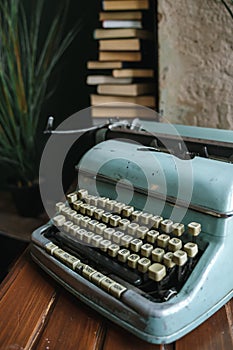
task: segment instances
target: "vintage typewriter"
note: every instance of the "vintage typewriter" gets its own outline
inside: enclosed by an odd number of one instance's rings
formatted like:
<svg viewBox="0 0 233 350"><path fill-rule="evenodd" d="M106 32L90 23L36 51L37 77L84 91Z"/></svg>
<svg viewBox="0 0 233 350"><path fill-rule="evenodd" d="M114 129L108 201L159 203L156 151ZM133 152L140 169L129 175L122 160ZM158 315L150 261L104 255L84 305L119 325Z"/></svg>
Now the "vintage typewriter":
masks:
<svg viewBox="0 0 233 350"><path fill-rule="evenodd" d="M85 147L76 162L77 178L77 188L67 195L66 201L56 203L56 212L51 220L32 234L31 254L34 260L57 281L86 304L142 339L152 343L169 343L188 333L209 317L233 296L233 264L232 260L233 236L233 131L219 130L178 125L174 126L164 123L137 120L130 123L109 123L86 134L78 149ZM86 138L89 142L88 150L83 142Z"/></svg>

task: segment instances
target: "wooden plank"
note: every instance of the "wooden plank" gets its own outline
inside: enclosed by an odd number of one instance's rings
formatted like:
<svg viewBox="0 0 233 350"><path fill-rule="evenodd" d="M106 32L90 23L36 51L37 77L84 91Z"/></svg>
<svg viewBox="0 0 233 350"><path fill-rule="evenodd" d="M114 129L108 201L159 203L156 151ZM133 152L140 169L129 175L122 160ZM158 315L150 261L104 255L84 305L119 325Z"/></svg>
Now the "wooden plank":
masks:
<svg viewBox="0 0 233 350"><path fill-rule="evenodd" d="M46 327L36 348L38 350L50 349L59 350L64 350L85 349L89 350L100 349L103 341L104 330L103 327L102 318L93 311L80 302L74 297L64 291L61 294L57 302Z"/></svg>
<svg viewBox="0 0 233 350"><path fill-rule="evenodd" d="M48 282L43 273L38 273L37 269L30 259L24 256L11 275L7 282L3 284L2 295L0 302L0 349L31 349L37 338L43 328L45 323L54 303L56 296L56 292L53 284Z"/></svg>
<svg viewBox="0 0 233 350"><path fill-rule="evenodd" d="M176 350L188 350L193 349L210 350L227 350L233 349L233 341L232 318L232 301L231 301L224 307L223 307L210 318L193 331L176 342Z"/></svg>
<svg viewBox="0 0 233 350"><path fill-rule="evenodd" d="M105 341L103 348L103 350L122 350L120 349L129 350L173 350L173 346L172 344L168 345L159 345L146 343L146 342L129 333L123 329L115 325L110 325L107 331Z"/></svg>

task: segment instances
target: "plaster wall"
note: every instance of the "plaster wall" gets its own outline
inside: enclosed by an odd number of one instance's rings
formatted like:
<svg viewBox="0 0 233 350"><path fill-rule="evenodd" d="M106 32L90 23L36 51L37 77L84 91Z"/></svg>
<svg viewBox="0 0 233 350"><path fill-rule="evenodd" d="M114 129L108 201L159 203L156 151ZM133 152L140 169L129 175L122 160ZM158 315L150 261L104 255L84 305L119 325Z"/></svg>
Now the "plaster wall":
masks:
<svg viewBox="0 0 233 350"><path fill-rule="evenodd" d="M158 0L159 36L159 62L160 100L160 109L167 120L175 123L229 129L233 129L233 21L220 0Z"/></svg>

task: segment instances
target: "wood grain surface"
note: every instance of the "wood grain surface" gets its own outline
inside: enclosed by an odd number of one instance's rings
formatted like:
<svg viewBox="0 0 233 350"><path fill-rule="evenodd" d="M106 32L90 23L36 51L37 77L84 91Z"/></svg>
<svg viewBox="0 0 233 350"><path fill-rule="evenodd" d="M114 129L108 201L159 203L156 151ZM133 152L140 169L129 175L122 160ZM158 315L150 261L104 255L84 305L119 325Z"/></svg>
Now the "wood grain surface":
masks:
<svg viewBox="0 0 233 350"><path fill-rule="evenodd" d="M175 343L166 345L156 345L148 344L108 321L57 285L56 283L32 262L27 250L17 262L0 286L0 350L121 350L233 350L233 304L232 300L199 327Z"/></svg>

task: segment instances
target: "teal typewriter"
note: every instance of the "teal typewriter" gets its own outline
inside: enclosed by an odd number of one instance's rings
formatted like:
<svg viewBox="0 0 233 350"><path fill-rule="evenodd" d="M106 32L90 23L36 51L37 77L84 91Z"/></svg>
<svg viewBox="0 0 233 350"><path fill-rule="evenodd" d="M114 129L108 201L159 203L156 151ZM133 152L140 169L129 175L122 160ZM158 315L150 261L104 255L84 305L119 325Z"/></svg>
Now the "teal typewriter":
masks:
<svg viewBox="0 0 233 350"><path fill-rule="evenodd" d="M66 195L66 199L54 204L54 214L49 222L32 233L31 253L33 260L58 282L82 301L104 316L147 342L159 344L172 342L185 335L199 325L214 313L233 296L233 262L232 258L233 240L233 131L194 127L138 120L131 122L110 122L85 134L81 142L77 142L78 156L74 159L77 177L77 187ZM88 148L84 143L88 139Z"/></svg>

